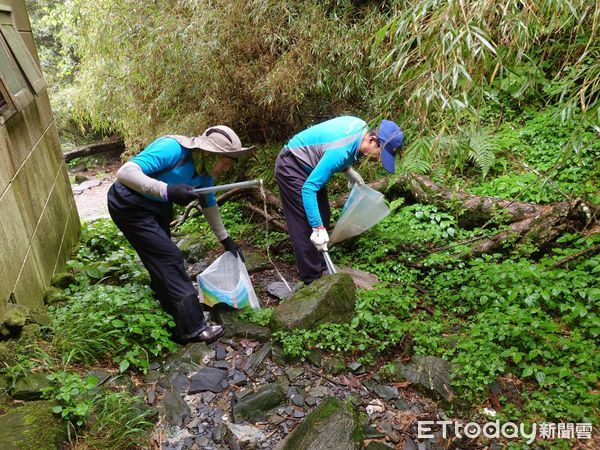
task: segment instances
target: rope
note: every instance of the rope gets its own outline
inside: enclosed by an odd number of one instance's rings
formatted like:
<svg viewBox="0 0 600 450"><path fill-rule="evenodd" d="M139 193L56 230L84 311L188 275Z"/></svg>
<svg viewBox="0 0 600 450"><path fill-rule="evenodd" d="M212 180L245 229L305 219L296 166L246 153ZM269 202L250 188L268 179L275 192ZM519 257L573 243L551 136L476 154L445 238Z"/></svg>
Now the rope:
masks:
<svg viewBox="0 0 600 450"><path fill-rule="evenodd" d="M267 198L266 193L262 179L260 179L260 193L263 200L263 208L265 220L265 244L267 257L269 262L273 267L281 280L285 285L290 292L292 292L292 289L279 270L272 259L270 254L269 233L269 223L267 205Z"/></svg>

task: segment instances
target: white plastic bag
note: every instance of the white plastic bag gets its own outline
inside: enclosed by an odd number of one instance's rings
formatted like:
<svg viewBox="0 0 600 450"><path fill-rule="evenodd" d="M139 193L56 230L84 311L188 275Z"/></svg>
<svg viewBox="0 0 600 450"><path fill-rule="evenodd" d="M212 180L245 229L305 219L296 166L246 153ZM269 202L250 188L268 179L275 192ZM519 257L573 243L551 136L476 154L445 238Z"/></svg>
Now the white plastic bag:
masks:
<svg viewBox="0 0 600 450"><path fill-rule="evenodd" d="M250 306L254 309L259 309L260 306L245 265L241 258L235 256L230 252L225 252L205 270L197 276L197 280L201 297L201 302L211 306L221 302L225 303L235 308L242 308Z"/></svg>
<svg viewBox="0 0 600 450"><path fill-rule="evenodd" d="M355 184L343 208L342 213L330 237L331 244L345 240L358 235L369 229L378 223L391 212L385 203L383 194L363 184Z"/></svg>

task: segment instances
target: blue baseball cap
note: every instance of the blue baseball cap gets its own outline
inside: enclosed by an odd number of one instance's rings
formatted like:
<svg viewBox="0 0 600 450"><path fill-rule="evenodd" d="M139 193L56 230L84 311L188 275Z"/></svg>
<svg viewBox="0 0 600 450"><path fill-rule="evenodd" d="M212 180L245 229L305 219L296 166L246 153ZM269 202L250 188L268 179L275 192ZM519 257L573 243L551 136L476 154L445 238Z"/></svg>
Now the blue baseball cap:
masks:
<svg viewBox="0 0 600 450"><path fill-rule="evenodd" d="M390 173L395 173L395 154L403 145L404 134L400 127L394 122L389 120L383 119L380 124L377 130L377 137L382 148L381 153L381 162L385 170Z"/></svg>

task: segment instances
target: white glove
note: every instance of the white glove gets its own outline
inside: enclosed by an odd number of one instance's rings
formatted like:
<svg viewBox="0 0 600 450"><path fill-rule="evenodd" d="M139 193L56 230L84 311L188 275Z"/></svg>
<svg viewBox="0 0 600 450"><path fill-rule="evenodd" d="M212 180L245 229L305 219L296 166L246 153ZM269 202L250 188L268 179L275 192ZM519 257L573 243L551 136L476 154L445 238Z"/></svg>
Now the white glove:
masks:
<svg viewBox="0 0 600 450"><path fill-rule="evenodd" d="M327 245L329 241L329 236L326 229L322 225L321 227L313 228L313 231L310 237L311 241L319 251L327 251Z"/></svg>
<svg viewBox="0 0 600 450"><path fill-rule="evenodd" d="M348 189L352 189L355 183L356 184L365 184L364 180L362 178L358 172L351 168L350 168L343 172L344 173L348 181Z"/></svg>

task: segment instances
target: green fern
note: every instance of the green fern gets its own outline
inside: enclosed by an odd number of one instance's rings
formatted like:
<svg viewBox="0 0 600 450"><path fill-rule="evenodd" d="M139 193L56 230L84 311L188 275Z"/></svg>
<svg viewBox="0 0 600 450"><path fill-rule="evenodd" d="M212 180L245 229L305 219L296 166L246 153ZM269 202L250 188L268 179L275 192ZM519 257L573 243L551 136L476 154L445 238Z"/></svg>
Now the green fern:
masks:
<svg viewBox="0 0 600 450"><path fill-rule="evenodd" d="M495 155L499 148L498 144L494 140L493 136L484 130L479 130L469 134L467 146L469 150L468 155L470 160L476 164L482 172L482 177L485 178L489 172L495 161Z"/></svg>
<svg viewBox="0 0 600 450"><path fill-rule="evenodd" d="M408 173L414 173L425 174L431 170L431 154L432 142L431 138L425 137L420 137L412 142L405 151L400 161L399 168L399 172Z"/></svg>

